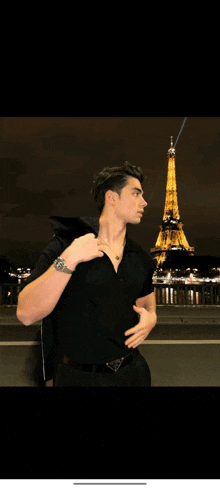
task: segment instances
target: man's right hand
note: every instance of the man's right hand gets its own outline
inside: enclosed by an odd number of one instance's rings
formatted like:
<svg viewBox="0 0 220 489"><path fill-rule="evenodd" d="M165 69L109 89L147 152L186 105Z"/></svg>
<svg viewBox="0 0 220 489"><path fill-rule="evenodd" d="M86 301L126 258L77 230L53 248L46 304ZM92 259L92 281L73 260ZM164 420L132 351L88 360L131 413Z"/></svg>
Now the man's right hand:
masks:
<svg viewBox="0 0 220 489"><path fill-rule="evenodd" d="M89 261L95 258L105 256L102 250L106 246L98 240L92 232L87 234L75 239L67 249L65 250L68 254L68 263L72 263L74 265L79 264L77 263Z"/></svg>
<svg viewBox="0 0 220 489"><path fill-rule="evenodd" d="M36 321L40 320L47 316L52 312L72 275L56 271L53 264L44 272L44 273L34 280L23 289L19 295L18 300L18 305L16 313L19 320L28 327ZM104 255L103 250L107 245L100 244L100 240L96 239L94 234L90 233L75 239L59 256L64 259L68 268L73 271L80 262L85 262Z"/></svg>

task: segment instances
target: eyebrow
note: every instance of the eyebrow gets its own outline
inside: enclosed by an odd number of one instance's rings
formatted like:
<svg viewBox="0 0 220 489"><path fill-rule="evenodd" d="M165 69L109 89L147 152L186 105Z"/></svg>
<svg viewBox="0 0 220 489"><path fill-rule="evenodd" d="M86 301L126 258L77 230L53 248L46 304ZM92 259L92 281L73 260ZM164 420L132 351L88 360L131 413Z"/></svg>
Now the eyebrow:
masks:
<svg viewBox="0 0 220 489"><path fill-rule="evenodd" d="M142 196L144 192L140 189L136 187L135 187L130 190L135 190L142 194Z"/></svg>

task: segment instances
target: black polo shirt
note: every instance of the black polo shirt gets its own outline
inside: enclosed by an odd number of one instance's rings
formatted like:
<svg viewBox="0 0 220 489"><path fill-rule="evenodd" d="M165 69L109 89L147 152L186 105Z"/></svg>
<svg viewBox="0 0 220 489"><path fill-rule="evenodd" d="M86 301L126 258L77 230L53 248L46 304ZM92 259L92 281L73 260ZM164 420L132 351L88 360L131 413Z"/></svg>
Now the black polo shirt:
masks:
<svg viewBox="0 0 220 489"><path fill-rule="evenodd" d="M61 351L80 363L103 363L117 359L131 352L124 343L128 339L124 335L125 331L136 325L139 321L139 317L133 308L137 298L145 296L153 292L152 275L155 268L152 257L126 235L126 243L122 259L116 272L107 254L102 257L78 264L52 313L50 315L57 328L61 347ZM51 242L42 253L38 262L24 286L33 281L48 269L54 261L75 238L92 231L97 237L99 225L99 218L64 218L52 216L51 221L55 233Z"/></svg>

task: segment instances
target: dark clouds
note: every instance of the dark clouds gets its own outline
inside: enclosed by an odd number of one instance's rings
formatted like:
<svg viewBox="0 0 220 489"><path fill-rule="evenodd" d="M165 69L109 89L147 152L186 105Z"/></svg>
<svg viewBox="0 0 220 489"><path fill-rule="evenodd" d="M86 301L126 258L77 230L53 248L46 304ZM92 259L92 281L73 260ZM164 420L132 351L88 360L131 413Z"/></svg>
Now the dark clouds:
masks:
<svg viewBox="0 0 220 489"><path fill-rule="evenodd" d="M146 249L154 246L159 230L159 225L163 216L166 186L167 168L167 152L170 146L170 135L176 141L184 117L145 117L106 117L102 118L92 117L53 117L12 118L0 118L1 147L0 152L0 211L1 215L0 228L1 237L0 246L0 253L13 258L13 249L17 260L28 260L33 262L46 245L52 234L48 220L50 214L69 215L98 215L96 206L90 193L94 174L99 172L103 167L120 165L126 160L143 168L147 177L144 185L145 195L148 205L144 218L139 226L129 226L130 235ZM184 231L190 246L195 246L198 254L219 254L220 226L220 118L188 118L176 146L176 164L177 186L180 215L184 225Z"/></svg>

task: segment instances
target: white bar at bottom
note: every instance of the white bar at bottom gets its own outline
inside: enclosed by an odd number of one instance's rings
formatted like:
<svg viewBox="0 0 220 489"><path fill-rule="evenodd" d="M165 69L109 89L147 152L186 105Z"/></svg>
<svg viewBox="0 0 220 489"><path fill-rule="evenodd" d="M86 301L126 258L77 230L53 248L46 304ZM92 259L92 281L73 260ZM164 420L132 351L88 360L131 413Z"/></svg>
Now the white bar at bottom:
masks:
<svg viewBox="0 0 220 489"><path fill-rule="evenodd" d="M196 480L184 479L155 479L137 480L139 479L131 480L99 480L74 480L74 489L133 489L131 488L138 489L220 489L220 479L208 480L204 480L200 479Z"/></svg>
<svg viewBox="0 0 220 489"><path fill-rule="evenodd" d="M39 489L39 484L42 489L94 489L106 489L110 488L117 489L133 489L131 488L139 489L143 488L150 489L220 489L220 479L148 479L144 480L134 479L129 480L111 479L93 479L88 480L72 479L35 479L24 479L26 480L18 479L19 480L14 479L10 480L0 479L0 485L1 489L10 489L15 487L25 489Z"/></svg>

